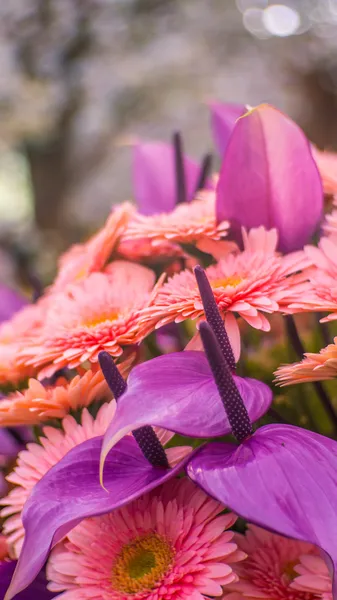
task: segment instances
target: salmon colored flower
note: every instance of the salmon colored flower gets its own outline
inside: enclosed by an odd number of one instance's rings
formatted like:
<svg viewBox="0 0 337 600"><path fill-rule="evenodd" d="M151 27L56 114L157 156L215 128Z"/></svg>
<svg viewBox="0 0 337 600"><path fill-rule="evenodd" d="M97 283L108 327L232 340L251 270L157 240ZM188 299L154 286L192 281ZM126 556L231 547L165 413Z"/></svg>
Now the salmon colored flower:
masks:
<svg viewBox="0 0 337 600"><path fill-rule="evenodd" d="M19 350L27 345L33 333L37 334L41 329L48 303L46 298L41 299L35 304L26 306L15 314L10 320L3 322L0 326L0 386L5 386L9 384L15 385L29 377L35 375L35 370L32 366L22 365L18 360Z"/></svg>
<svg viewBox="0 0 337 600"><path fill-rule="evenodd" d="M299 576L295 578L291 586L294 590L299 590L308 594L314 594L316 598L320 598L323 600L332 600L332 580L327 565L322 557L309 554L300 556L300 563L294 567L294 570Z"/></svg>
<svg viewBox="0 0 337 600"><path fill-rule="evenodd" d="M318 353L306 353L304 359L300 362L281 366L275 373L277 382L282 386L313 381L329 380L337 378L337 337L335 337L333 343L324 348Z"/></svg>
<svg viewBox="0 0 337 600"><path fill-rule="evenodd" d="M239 581L229 585L228 589L233 592L222 596L228 600L237 600L262 598L266 600L313 600L317 597L312 593L304 593L293 588L292 584L296 576L294 568L303 554L318 556L318 551L313 545L280 536L253 525L249 524L245 535L235 534L235 540L240 550L246 553L247 557L243 562L235 565L234 569Z"/></svg>
<svg viewBox="0 0 337 600"><path fill-rule="evenodd" d="M133 243L143 240L150 244L156 255L163 247L169 253L169 244L173 244L171 250L175 251L177 243L191 244L206 239L220 240L226 235L229 225L228 220L218 224L216 220L215 209L215 191L204 191L199 193L199 197L195 200L178 205L169 213L161 213L148 216L136 213L130 221L121 241L121 249L126 248Z"/></svg>
<svg viewBox="0 0 337 600"><path fill-rule="evenodd" d="M149 263L154 262L163 261L174 258L185 258L186 255L179 244L173 243L166 240L157 241L150 238L136 238L122 237L119 245L118 246L118 256L131 260L145 260Z"/></svg>
<svg viewBox="0 0 337 600"><path fill-rule="evenodd" d="M290 303L289 310L294 313L299 312L326 311L332 313L321 319L322 322L336 320L337 316L337 239L322 237L319 243L319 247L307 246L303 249L311 266L306 269L303 274L306 280L303 284L299 286L294 301Z"/></svg>
<svg viewBox="0 0 337 600"><path fill-rule="evenodd" d="M62 291L67 284L77 282L81 280L93 272L101 271L115 248L134 210L130 203L124 203L112 211L103 227L85 243L74 245L60 257L58 274L50 290L52 293Z"/></svg>
<svg viewBox="0 0 337 600"><path fill-rule="evenodd" d="M313 145L312 148L312 152L322 179L324 193L327 195L333 195L337 193L337 153L326 151L321 151Z"/></svg>
<svg viewBox="0 0 337 600"><path fill-rule="evenodd" d="M51 376L54 372L63 367L74 368L86 361L96 362L99 351L105 350L113 356L120 356L123 352L122 346L138 343L144 337L139 326L139 315L142 308L151 304L156 293L155 276L153 271L143 266L123 261L116 261L108 265L104 273L91 273L88 277L76 284L68 285L65 291L54 296L46 315L42 330L21 353L21 362L38 368L47 365L39 374L39 378Z"/></svg>
<svg viewBox="0 0 337 600"><path fill-rule="evenodd" d="M248 233L244 232L244 251L240 253L227 253L217 264L205 270L220 311L225 317L226 327L232 340L237 334L237 326L233 313L237 313L253 327L267 331L271 328L269 322L263 313L271 313L282 310L286 307L292 296L292 288L297 286L298 276L292 275L305 264L302 251L284 256L276 254L277 234L276 230L267 231L262 227L252 230ZM203 308L198 289L193 273L188 269L173 276L161 287L151 308L142 311L144 321L151 322L156 329L172 321L180 322L189 318L195 319L203 316Z"/></svg>
<svg viewBox="0 0 337 600"><path fill-rule="evenodd" d="M30 379L26 390L12 394L5 398L0 400L0 426L34 425L53 419L61 419L68 413L77 409L90 406L92 403L110 400L112 396L101 371L94 372L90 369L82 377L77 375L69 383L63 378L58 379L57 384L50 386L45 386L35 379Z"/></svg>
<svg viewBox="0 0 337 600"><path fill-rule="evenodd" d="M47 568L47 576L51 581L48 588L61 594L56 597L65 600L80 600L84 598L95 600L172 600L202 600L211 596L221 596L223 587L236 579L231 565L245 556L237 552L237 545L232 542L233 534L229 529L235 522L236 518L232 513L223 514L223 505L208 496L186 478L169 482L124 507L103 516L86 519L68 534L68 539L55 547L51 554Z"/></svg>

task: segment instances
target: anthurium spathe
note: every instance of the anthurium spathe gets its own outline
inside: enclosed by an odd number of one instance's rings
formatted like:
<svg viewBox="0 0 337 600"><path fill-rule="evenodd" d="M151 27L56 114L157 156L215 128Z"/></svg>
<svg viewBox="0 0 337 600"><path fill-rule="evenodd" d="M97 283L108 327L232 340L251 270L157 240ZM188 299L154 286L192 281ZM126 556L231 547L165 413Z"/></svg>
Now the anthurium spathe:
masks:
<svg viewBox="0 0 337 600"><path fill-rule="evenodd" d="M269 229L275 227L279 234L279 250L286 252L297 250L310 240L318 225L322 215L323 201L322 183L312 152L310 144L303 132L290 118L270 105L263 104L251 110L237 120L231 134L221 168L217 191L217 221L228 219L231 223L234 236L239 237L241 225L248 229L262 225Z"/></svg>

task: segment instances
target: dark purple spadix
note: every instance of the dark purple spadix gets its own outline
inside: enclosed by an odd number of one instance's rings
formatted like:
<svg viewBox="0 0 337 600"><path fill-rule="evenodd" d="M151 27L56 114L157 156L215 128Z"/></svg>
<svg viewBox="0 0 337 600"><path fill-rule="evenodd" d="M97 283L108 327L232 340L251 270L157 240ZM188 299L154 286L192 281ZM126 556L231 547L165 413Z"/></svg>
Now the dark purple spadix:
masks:
<svg viewBox="0 0 337 600"><path fill-rule="evenodd" d="M151 426L144 426L133 431L132 433L146 459L155 467L169 468L168 460L165 451L160 442L155 432ZM107 352L103 351L98 354L99 363L105 378L116 400L126 391L127 385L112 358Z"/></svg>
<svg viewBox="0 0 337 600"><path fill-rule="evenodd" d="M253 433L252 426L247 410L233 378L230 368L222 352L219 344L211 326L205 322L200 323L200 333L206 356L214 377L215 382L226 412L233 434L240 443Z"/></svg>
<svg viewBox="0 0 337 600"><path fill-rule="evenodd" d="M180 133L176 132L173 136L174 156L175 161L176 183L176 203L179 204L184 202L187 200L185 170L183 148L182 139Z"/></svg>
<svg viewBox="0 0 337 600"><path fill-rule="evenodd" d="M127 385L124 379L120 373L115 363L110 355L106 351L101 351L98 356L100 367L106 380L106 381L116 400L126 391Z"/></svg>
<svg viewBox="0 0 337 600"><path fill-rule="evenodd" d="M196 184L195 193L205 188L207 184L207 181L211 173L212 165L212 155L210 154L206 154L203 159L201 164L200 173Z"/></svg>
<svg viewBox="0 0 337 600"><path fill-rule="evenodd" d="M213 292L204 270L200 265L195 267L194 272L203 304L207 321L211 327L215 335L219 345L231 371L234 372L236 367L235 359L229 339L220 313L214 298Z"/></svg>

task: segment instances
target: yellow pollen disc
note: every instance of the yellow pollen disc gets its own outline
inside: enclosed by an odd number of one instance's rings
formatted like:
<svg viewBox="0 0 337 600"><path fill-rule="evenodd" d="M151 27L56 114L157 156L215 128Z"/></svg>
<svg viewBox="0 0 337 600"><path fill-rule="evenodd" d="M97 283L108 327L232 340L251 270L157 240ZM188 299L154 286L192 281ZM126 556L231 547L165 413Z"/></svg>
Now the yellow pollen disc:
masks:
<svg viewBox="0 0 337 600"><path fill-rule="evenodd" d="M123 547L113 564L111 581L114 589L123 593L130 594L135 594L147 590L153 589L160 581L167 571L174 557L174 552L167 540L161 536L155 533L150 534L137 538Z"/></svg>
<svg viewBox="0 0 337 600"><path fill-rule="evenodd" d="M107 321L114 321L118 319L119 315L117 312L112 312L108 314L107 313L103 313L100 315L91 319L85 320L85 326L90 327L94 327L103 323Z"/></svg>
<svg viewBox="0 0 337 600"><path fill-rule="evenodd" d="M240 284L243 280L244 279L239 276L235 275L229 277L221 279L217 279L217 280L211 282L212 287L214 288L225 287L230 286L235 287Z"/></svg>

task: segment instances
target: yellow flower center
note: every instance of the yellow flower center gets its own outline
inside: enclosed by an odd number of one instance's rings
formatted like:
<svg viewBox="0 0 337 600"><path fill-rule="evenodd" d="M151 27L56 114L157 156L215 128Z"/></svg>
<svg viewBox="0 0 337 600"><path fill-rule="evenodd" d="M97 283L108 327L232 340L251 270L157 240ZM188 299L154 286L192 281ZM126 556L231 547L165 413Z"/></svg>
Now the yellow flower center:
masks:
<svg viewBox="0 0 337 600"><path fill-rule="evenodd" d="M85 320L85 326L90 327L95 327L107 321L114 321L118 319L119 317L119 313L117 312L112 312L110 313L103 313L94 317Z"/></svg>
<svg viewBox="0 0 337 600"><path fill-rule="evenodd" d="M233 275L226 278L216 280L211 282L212 287L214 288L225 287L230 286L235 287L240 284L243 280L244 279L237 275Z"/></svg>
<svg viewBox="0 0 337 600"><path fill-rule="evenodd" d="M160 581L167 571L174 557L174 553L168 541L161 536L155 533L150 534L137 538L130 543L124 546L114 562L112 570L112 584L114 589L125 594L135 594L147 590L153 589Z"/></svg>

